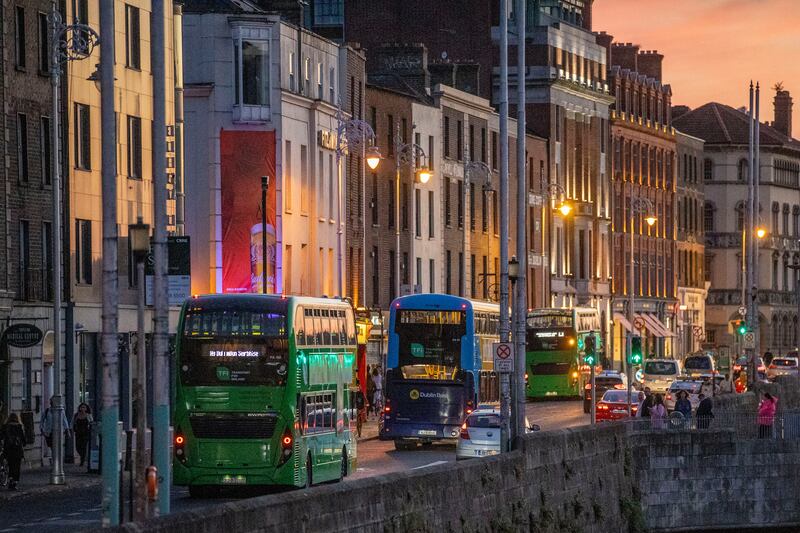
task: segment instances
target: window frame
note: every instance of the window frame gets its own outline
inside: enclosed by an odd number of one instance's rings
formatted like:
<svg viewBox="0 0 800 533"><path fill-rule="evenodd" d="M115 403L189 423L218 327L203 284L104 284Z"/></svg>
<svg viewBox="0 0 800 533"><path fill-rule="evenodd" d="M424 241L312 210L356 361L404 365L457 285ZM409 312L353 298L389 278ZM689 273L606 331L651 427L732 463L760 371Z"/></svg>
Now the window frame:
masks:
<svg viewBox="0 0 800 533"><path fill-rule="evenodd" d="M143 180L143 169L142 150L143 152L141 118L131 115L127 115L127 174L129 179L139 180ZM134 130L138 128L138 132Z"/></svg>
<svg viewBox="0 0 800 533"><path fill-rule="evenodd" d="M29 153L29 145L28 141L29 133L27 114L23 113L17 113L16 131L17 149L17 178L19 183L28 183L30 176Z"/></svg>
<svg viewBox="0 0 800 533"><path fill-rule="evenodd" d="M27 66L26 57L27 46L26 43L25 18L25 6L15 5L14 14L14 31L15 53L14 61L15 63L15 68L22 71L25 71Z"/></svg>
<svg viewBox="0 0 800 533"><path fill-rule="evenodd" d="M74 115L73 119L74 125L74 167L79 170L89 171L92 169L91 160L91 109L89 105L76 102L74 105Z"/></svg>
<svg viewBox="0 0 800 533"><path fill-rule="evenodd" d="M139 71L141 70L141 12L138 7L125 3L125 64L126 68Z"/></svg>

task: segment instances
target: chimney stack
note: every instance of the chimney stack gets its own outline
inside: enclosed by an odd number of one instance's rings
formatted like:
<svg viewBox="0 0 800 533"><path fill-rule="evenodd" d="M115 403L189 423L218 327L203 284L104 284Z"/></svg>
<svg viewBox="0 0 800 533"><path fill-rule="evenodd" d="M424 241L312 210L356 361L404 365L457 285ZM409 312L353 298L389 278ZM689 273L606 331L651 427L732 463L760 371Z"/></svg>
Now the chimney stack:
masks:
<svg viewBox="0 0 800 533"><path fill-rule="evenodd" d="M638 73L637 62L637 57L639 53L640 46L630 43L621 43L617 42L612 44L610 51L610 55L613 62L608 65L611 66L618 66L623 69L627 69Z"/></svg>
<svg viewBox="0 0 800 533"><path fill-rule="evenodd" d="M647 50L638 53L638 72L648 77L653 78L659 81L662 81L662 65L664 56L655 50Z"/></svg>
<svg viewBox="0 0 800 533"><path fill-rule="evenodd" d="M792 138L792 112L793 102L788 90L777 90L774 100L774 118L773 127L788 137Z"/></svg>

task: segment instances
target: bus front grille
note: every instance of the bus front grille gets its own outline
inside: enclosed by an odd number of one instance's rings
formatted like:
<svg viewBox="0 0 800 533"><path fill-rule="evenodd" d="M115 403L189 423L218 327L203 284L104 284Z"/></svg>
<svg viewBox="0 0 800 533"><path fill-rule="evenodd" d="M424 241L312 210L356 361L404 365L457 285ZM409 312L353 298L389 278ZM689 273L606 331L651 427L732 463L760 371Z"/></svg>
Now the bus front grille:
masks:
<svg viewBox="0 0 800 533"><path fill-rule="evenodd" d="M258 438L272 438L278 418L273 415L248 416L247 414L225 414L223 415L195 415L190 417L190 422L193 434L198 438L227 439Z"/></svg>

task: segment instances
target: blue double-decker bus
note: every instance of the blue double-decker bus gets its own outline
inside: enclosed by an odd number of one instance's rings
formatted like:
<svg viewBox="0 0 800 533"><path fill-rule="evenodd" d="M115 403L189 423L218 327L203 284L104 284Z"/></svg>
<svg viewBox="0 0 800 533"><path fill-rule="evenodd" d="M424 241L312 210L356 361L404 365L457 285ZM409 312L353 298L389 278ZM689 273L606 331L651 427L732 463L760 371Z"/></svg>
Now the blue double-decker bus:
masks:
<svg viewBox="0 0 800 533"><path fill-rule="evenodd" d="M391 304L385 392L385 403L379 435L382 440L393 440L397 449L407 449L418 444L458 437L461 423L479 402L498 401L498 379L493 370L492 343L499 341L499 305L442 294L419 294L397 298Z"/></svg>

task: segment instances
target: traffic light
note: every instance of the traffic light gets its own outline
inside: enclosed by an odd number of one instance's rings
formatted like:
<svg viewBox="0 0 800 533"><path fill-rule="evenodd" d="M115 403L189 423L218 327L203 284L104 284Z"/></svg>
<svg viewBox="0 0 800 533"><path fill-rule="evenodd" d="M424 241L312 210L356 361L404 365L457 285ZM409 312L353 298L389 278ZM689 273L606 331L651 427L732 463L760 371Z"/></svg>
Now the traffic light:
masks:
<svg viewBox="0 0 800 533"><path fill-rule="evenodd" d="M736 327L736 331L740 334L738 335L743 335L748 332L747 331L747 326L744 320L739 320L737 325Z"/></svg>
<svg viewBox="0 0 800 533"><path fill-rule="evenodd" d="M640 336L634 336L631 340L631 353L629 359L629 363L633 365L638 365L642 363L642 341Z"/></svg>
<svg viewBox="0 0 800 533"><path fill-rule="evenodd" d="M588 335L583 342L584 346L584 363L591 366L595 365L596 361L596 352L595 339L594 335Z"/></svg>

